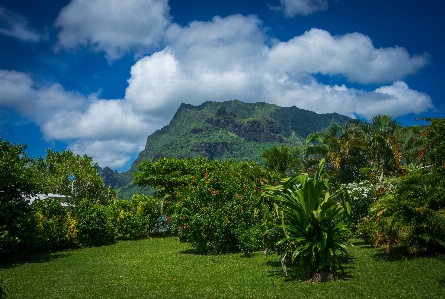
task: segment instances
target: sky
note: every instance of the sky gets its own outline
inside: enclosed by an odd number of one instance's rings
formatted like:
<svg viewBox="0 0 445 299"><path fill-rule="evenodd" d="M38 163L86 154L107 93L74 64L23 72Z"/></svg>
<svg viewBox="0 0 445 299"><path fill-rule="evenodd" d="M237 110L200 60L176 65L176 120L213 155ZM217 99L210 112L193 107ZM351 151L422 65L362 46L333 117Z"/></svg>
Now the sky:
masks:
<svg viewBox="0 0 445 299"><path fill-rule="evenodd" d="M286 107L293 106L321 113L336 113L366 120L378 114L386 114L405 125L416 124L415 117L443 117L445 113L445 93L442 82L445 70L445 1L439 0L127 0L0 0L0 137L10 142L27 145L26 153L32 157L45 156L46 149L63 150L70 148L77 154L86 154L102 167L108 166L119 171L126 171L145 145L147 136L169 123L181 103L198 105L206 101L222 102L237 99L244 102L266 102Z"/></svg>

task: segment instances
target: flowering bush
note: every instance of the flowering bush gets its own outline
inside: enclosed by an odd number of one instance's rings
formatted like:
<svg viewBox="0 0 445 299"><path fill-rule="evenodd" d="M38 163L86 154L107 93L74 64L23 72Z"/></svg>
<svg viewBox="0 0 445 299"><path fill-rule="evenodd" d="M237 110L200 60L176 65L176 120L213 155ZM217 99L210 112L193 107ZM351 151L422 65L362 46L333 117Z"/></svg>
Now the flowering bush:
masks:
<svg viewBox="0 0 445 299"><path fill-rule="evenodd" d="M421 131L419 141L422 147L418 155L424 166L433 167L435 171L440 172L443 176L445 173L445 118L424 118L424 120L429 121L430 125Z"/></svg>
<svg viewBox="0 0 445 299"><path fill-rule="evenodd" d="M174 197L168 197L164 202L164 209L168 215L167 220L171 221L173 230L178 230L181 239L191 243L198 252L224 252L238 250L249 252L257 250L261 247L262 235L254 227L259 224L262 217L261 208L255 207L262 193L261 182L268 178L269 174L254 163L228 161L224 162L213 161L207 163L205 167L199 168L195 175L191 176L190 184L176 187Z"/></svg>
<svg viewBox="0 0 445 299"><path fill-rule="evenodd" d="M368 211L371 204L375 202L375 187L371 182L367 181L360 181L362 182L352 183L342 185L342 189L347 192L347 195L349 199L349 203L351 208L350 214L348 216L349 221L352 223L350 228L354 230L356 226L360 221L368 216Z"/></svg>
<svg viewBox="0 0 445 299"><path fill-rule="evenodd" d="M63 249L64 248L74 247L76 243L78 230L76 226L77 221L72 216L70 211L60 205L60 200L48 198L43 200L37 200L33 203L32 208L37 221L37 232L41 248L47 250Z"/></svg>
<svg viewBox="0 0 445 299"><path fill-rule="evenodd" d="M156 198L143 195L134 194L131 200L115 200L114 203L108 206L110 220L112 224L116 238L127 239L134 239L143 237L147 237L150 232L154 229L160 216L160 207L159 202Z"/></svg>

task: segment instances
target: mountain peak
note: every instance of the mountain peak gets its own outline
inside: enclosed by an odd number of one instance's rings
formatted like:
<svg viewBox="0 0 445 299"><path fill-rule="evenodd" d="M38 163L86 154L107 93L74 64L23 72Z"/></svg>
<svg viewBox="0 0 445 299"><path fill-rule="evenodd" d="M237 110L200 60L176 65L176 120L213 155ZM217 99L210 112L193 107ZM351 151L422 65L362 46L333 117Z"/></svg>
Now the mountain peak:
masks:
<svg viewBox="0 0 445 299"><path fill-rule="evenodd" d="M260 161L261 152L265 149L274 145L285 144L292 146L302 144L305 138L311 133L325 130L331 123L345 124L350 118L336 113L320 114L293 106L288 108L262 102L254 103L245 103L236 99L231 101L221 102L207 101L197 106L185 103L181 103L170 123L161 129L148 136L146 146L132 165L133 170L137 169L137 165L144 160L154 161L162 157L190 158L205 157L209 159L227 159Z"/></svg>

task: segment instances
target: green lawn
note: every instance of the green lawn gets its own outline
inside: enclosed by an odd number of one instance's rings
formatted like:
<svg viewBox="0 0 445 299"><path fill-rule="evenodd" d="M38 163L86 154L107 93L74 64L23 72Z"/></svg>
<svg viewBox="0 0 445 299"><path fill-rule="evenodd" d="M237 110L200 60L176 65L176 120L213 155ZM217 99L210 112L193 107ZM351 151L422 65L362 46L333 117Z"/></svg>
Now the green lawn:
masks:
<svg viewBox="0 0 445 299"><path fill-rule="evenodd" d="M350 249L353 259L346 269L348 276L344 279L323 283L315 283L296 280L291 271L289 279L284 276L278 256L265 257L263 253L258 252L251 257L244 257L239 254L215 255L195 255L188 244L181 243L175 238L169 237L119 242L113 245L40 255L24 262L10 263L3 261L1 274L7 287L9 298L256 298L445 298L445 257L407 259L388 256L377 250L364 246L358 245Z"/></svg>

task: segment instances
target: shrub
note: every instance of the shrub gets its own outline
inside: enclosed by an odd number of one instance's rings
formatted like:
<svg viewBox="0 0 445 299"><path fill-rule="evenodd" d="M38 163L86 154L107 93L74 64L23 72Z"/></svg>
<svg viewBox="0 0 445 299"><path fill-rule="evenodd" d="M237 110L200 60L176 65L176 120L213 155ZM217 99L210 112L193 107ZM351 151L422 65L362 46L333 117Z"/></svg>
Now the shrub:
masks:
<svg viewBox="0 0 445 299"><path fill-rule="evenodd" d="M282 222L280 226L284 231L285 237L280 243L284 244L287 252L291 253L292 261L297 260L301 268L306 270L311 275L318 271L334 272L340 264L338 254L347 254L345 246L349 232L345 224L337 222L343 211L343 207L334 200L335 194L328 194L328 179L321 179L321 175L324 165L324 159L322 159L313 179L306 174L300 174L284 181L281 185L267 187L264 195L274 200Z"/></svg>
<svg viewBox="0 0 445 299"><path fill-rule="evenodd" d="M357 238L362 239L365 243L366 244L372 244L377 240L379 233L378 223L377 222L375 217L367 217L363 219L358 223L357 228L355 235Z"/></svg>
<svg viewBox="0 0 445 299"><path fill-rule="evenodd" d="M423 167L415 167L407 168L407 175L399 178L394 191L387 192L379 201L372 205L373 216L378 222L379 232L375 240L375 244L380 242L385 244L387 252L393 244L398 244L411 254L432 253L445 250L445 140L445 119L440 119L423 119L430 121L430 125L421 131L418 142L422 145L418 156Z"/></svg>
<svg viewBox="0 0 445 299"><path fill-rule="evenodd" d="M43 250L54 250L74 247L76 246L78 230L76 226L76 220L71 216L71 212L60 204L60 200L48 198L48 199L33 201L32 210L36 218L36 225L39 244L35 244Z"/></svg>
<svg viewBox="0 0 445 299"><path fill-rule="evenodd" d="M239 250L246 252L257 250L261 247L261 234L253 227L260 224L262 216L261 209L255 207L262 193L261 182L268 177L268 173L254 163L227 161L223 162L213 161L206 164L206 167L199 168L195 175L191 176L190 183L176 188L174 196L165 198L163 205L173 230L177 230L181 239L191 243L198 252L225 252Z"/></svg>
<svg viewBox="0 0 445 299"><path fill-rule="evenodd" d="M14 250L23 249L31 244L29 243L33 236L33 231L29 231L33 220L30 213L30 208L27 201L30 197L38 193L41 188L41 182L35 166L35 161L27 156L25 152L26 146L14 144L4 141L0 136L0 251L7 250Z"/></svg>
<svg viewBox="0 0 445 299"><path fill-rule="evenodd" d="M376 201L375 196L375 186L368 181L361 181L361 182L345 184L341 185L342 191L346 192L346 196L348 197L348 202L350 206L350 212L345 218L349 225L349 228L354 232L356 232L358 224L368 216L368 212L371 205L373 203Z"/></svg>
<svg viewBox="0 0 445 299"><path fill-rule="evenodd" d="M160 205L158 199L144 195L134 194L131 200L116 200L113 204L108 207L110 220L113 226L116 238L125 239L134 239L143 237L147 237L150 232L154 229L160 216Z"/></svg>
<svg viewBox="0 0 445 299"><path fill-rule="evenodd" d="M112 227L107 217L107 207L103 205L94 203L88 200L81 200L73 210L73 215L77 222L76 226L78 230L77 235L77 241L80 246L88 246L106 243L114 239Z"/></svg>
<svg viewBox="0 0 445 299"><path fill-rule="evenodd" d="M379 232L375 241L375 245L379 242L384 243L387 252L393 244L398 244L411 254L430 253L445 250L445 180L443 176L438 175L434 172L429 172L422 170L417 170L412 173L400 178L397 185L395 192L389 193L372 206L373 216L378 222Z"/></svg>

